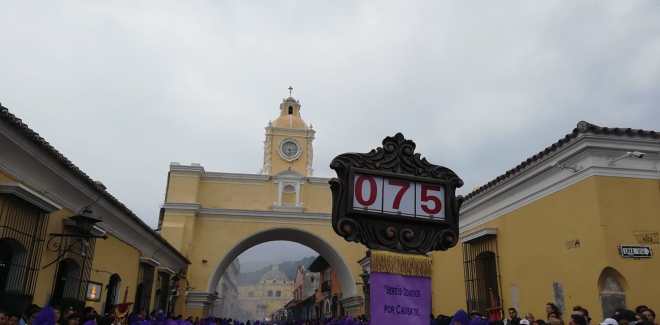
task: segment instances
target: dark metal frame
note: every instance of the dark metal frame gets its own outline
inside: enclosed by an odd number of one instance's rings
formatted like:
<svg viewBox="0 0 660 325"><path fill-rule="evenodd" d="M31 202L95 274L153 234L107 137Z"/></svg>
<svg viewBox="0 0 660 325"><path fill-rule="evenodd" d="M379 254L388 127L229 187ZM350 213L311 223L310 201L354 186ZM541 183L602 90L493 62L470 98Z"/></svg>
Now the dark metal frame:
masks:
<svg viewBox="0 0 660 325"><path fill-rule="evenodd" d="M9 195L0 194L0 239L6 239L18 242L26 252L23 259L17 263L12 263L11 268L18 268L22 270L20 273L23 278L19 290L6 291L6 287L0 288L0 305L6 308L20 312L32 302L42 256L49 216L48 213L39 208L16 197Z"/></svg>
<svg viewBox="0 0 660 325"><path fill-rule="evenodd" d="M468 310L473 311L479 311L485 315L503 317L503 306L501 282L500 275L499 256L496 235L488 235L463 243L463 255L466 298L466 302ZM481 263L484 263L485 253L491 253L494 258L494 262L496 277L496 287L497 291L492 298L486 283L486 279L480 276L485 275L479 270Z"/></svg>
<svg viewBox="0 0 660 325"><path fill-rule="evenodd" d="M333 201L332 220L334 231L348 241L360 242L371 249L380 249L408 253L424 254L434 250L445 250L456 245L458 238L458 223L459 211L463 198L455 195L455 190L463 185L463 181L451 170L445 167L431 164L418 153L414 152L416 145L412 140L405 139L401 132L392 137L386 137L382 142L383 146L368 153L345 153L334 158L329 166L336 171L338 177L330 180ZM445 192L445 220L410 217L356 210L352 206L353 183L355 173L401 179L422 183L442 185Z"/></svg>
<svg viewBox="0 0 660 325"><path fill-rule="evenodd" d="M88 301L92 301L97 302L101 301L101 299L103 292L103 284L98 282L92 281L87 281L87 289L85 295L85 300ZM89 286L93 284L93 285L97 285L99 288L98 298L96 299L90 299L87 294L89 287Z"/></svg>

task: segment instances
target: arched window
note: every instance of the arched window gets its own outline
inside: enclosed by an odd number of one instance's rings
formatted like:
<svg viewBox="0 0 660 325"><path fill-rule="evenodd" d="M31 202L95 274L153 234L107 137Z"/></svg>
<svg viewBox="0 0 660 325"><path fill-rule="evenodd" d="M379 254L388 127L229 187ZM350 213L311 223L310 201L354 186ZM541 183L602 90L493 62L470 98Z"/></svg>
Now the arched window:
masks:
<svg viewBox="0 0 660 325"><path fill-rule="evenodd" d="M288 108L288 114L291 115L293 114L293 108L294 107L290 106Z"/></svg>
<svg viewBox="0 0 660 325"><path fill-rule="evenodd" d="M273 296L273 292L274 291L270 290L268 292L268 297L272 297Z"/></svg>
<svg viewBox="0 0 660 325"><path fill-rule="evenodd" d="M610 317L614 314L615 310L621 308L625 308L626 306L625 290L627 286L626 280L618 271L611 267L606 267L602 271L598 280L598 284L602 309L603 313L603 318Z"/></svg>
<svg viewBox="0 0 660 325"><path fill-rule="evenodd" d="M24 267L26 262L27 252L25 248L18 241L8 238L0 239L0 292L21 292L25 281L25 276Z"/></svg>
<svg viewBox="0 0 660 325"><path fill-rule="evenodd" d="M55 288L53 294L55 301L60 302L64 299L71 299L78 300L80 288L81 269L78 263L71 259L65 259L59 262L56 278Z"/></svg>
<svg viewBox="0 0 660 325"><path fill-rule="evenodd" d="M105 314L113 312L114 307L118 302L119 290L121 279L118 274L113 274L110 278L107 286L106 295L106 299L104 309Z"/></svg>
<svg viewBox="0 0 660 325"><path fill-rule="evenodd" d="M281 297L281 291L279 290L275 292L275 296L277 297Z"/></svg>
<svg viewBox="0 0 660 325"><path fill-rule="evenodd" d="M467 304L468 310L473 310L485 314L502 313L502 306L500 288L500 283L497 258L497 239L494 229L485 229L483 233L471 239L464 241L463 246L464 271L465 279Z"/></svg>
<svg viewBox="0 0 660 325"><path fill-rule="evenodd" d="M324 305L324 313L327 317L328 316L330 315L332 311L331 308L331 304L330 300L326 299Z"/></svg>

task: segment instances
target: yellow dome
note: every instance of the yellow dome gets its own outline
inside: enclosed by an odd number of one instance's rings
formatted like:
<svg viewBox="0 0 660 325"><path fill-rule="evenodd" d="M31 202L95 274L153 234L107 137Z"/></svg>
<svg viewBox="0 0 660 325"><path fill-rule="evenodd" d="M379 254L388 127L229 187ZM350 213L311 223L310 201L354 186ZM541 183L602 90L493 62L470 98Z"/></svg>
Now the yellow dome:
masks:
<svg viewBox="0 0 660 325"><path fill-rule="evenodd" d="M299 117L292 115L283 115L285 116L280 116L272 122L272 126L274 127L283 128L307 128L307 126L305 122Z"/></svg>
<svg viewBox="0 0 660 325"><path fill-rule="evenodd" d="M280 116L272 122L272 126L279 128L288 128L305 129L309 127L307 125L301 117L300 110L300 104L294 97L289 97L284 99L280 106Z"/></svg>

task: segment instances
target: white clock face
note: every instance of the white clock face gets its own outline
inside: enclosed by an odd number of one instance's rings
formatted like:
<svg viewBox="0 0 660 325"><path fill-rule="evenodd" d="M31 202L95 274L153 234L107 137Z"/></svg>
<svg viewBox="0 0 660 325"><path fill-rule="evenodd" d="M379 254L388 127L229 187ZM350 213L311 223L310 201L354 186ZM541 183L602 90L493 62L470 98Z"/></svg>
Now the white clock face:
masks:
<svg viewBox="0 0 660 325"><path fill-rule="evenodd" d="M283 157L284 158L288 160L292 160L297 158L298 157L300 153L300 149L298 145L295 141L291 140L286 140L281 143L281 145L280 150Z"/></svg>

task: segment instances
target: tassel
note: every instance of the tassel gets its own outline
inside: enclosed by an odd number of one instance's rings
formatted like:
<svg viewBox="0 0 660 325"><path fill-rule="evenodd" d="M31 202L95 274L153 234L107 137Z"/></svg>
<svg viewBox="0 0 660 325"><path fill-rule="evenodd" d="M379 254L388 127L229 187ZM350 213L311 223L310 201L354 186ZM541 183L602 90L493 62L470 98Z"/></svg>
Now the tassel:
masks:
<svg viewBox="0 0 660 325"><path fill-rule="evenodd" d="M378 251L372 250L370 260L371 272L376 272L396 274L407 276L428 277L432 277L432 257L423 255L402 254L384 251Z"/></svg>

